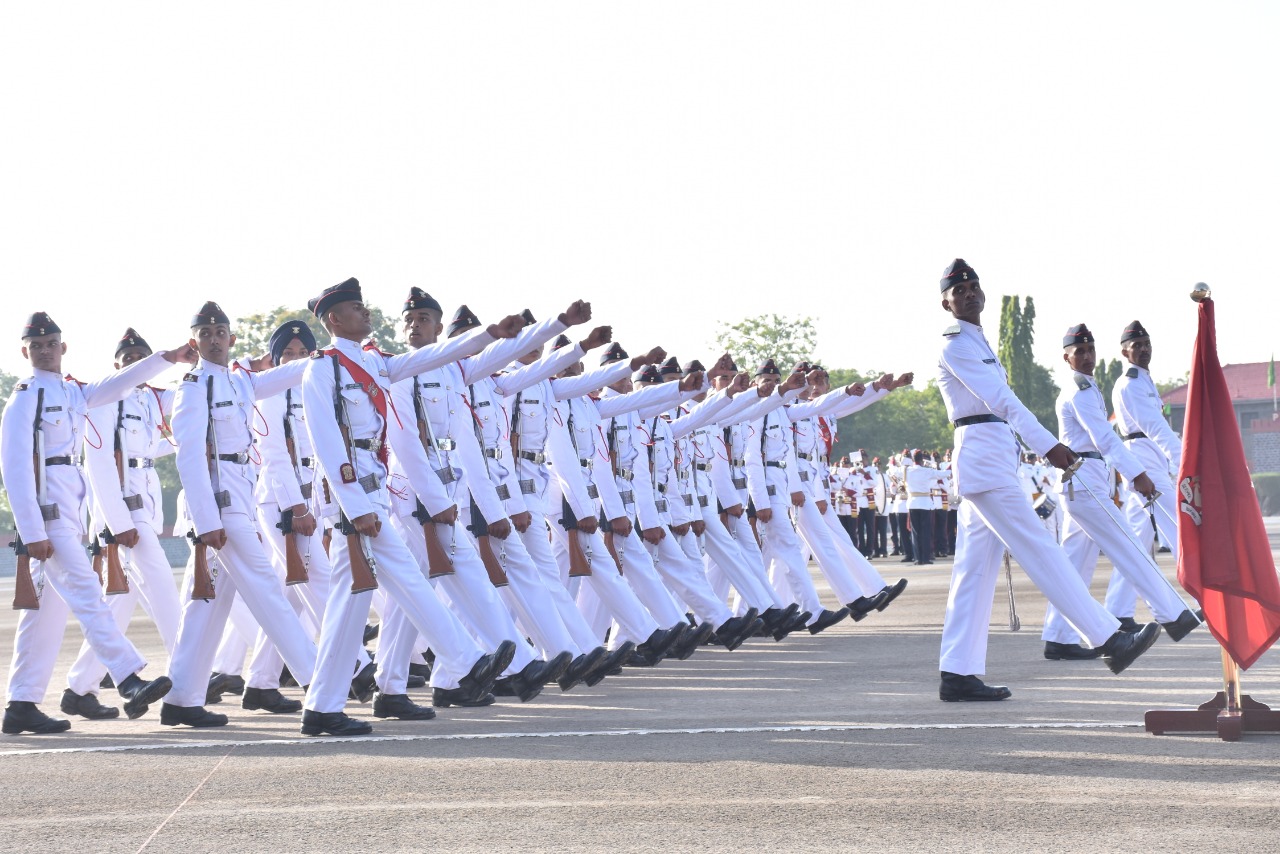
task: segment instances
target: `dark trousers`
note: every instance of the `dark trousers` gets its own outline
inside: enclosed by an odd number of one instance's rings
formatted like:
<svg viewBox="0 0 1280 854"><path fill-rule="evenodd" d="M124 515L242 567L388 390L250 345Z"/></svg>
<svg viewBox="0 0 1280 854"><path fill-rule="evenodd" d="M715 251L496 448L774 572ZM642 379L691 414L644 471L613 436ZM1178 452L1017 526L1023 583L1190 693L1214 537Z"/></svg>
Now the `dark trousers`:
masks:
<svg viewBox="0 0 1280 854"><path fill-rule="evenodd" d="M878 514L875 519L875 533L876 531L874 554L875 556L884 557L888 556L887 545L887 539L889 523L889 517L883 514Z"/></svg>
<svg viewBox="0 0 1280 854"><path fill-rule="evenodd" d="M909 513L905 511L895 514L900 541L900 547L907 561L915 561L915 554L913 542L913 537L909 529Z"/></svg>
<svg viewBox="0 0 1280 854"><path fill-rule="evenodd" d="M890 512L887 516L893 555L898 555L902 553L902 548L901 543L905 536L904 530L900 539L899 522L900 513L894 512Z"/></svg>
<svg viewBox="0 0 1280 854"><path fill-rule="evenodd" d="M948 553L954 555L956 546L958 527L957 509L949 509L947 512L947 533Z"/></svg>
<svg viewBox="0 0 1280 854"><path fill-rule="evenodd" d="M934 555L944 555L948 553L947 544L947 511L940 508L933 510Z"/></svg>
<svg viewBox="0 0 1280 854"><path fill-rule="evenodd" d="M933 509L913 509L909 511L915 562L918 564L932 560L933 528Z"/></svg>
<svg viewBox="0 0 1280 854"><path fill-rule="evenodd" d="M868 506L859 510L858 523L860 536L859 549L864 556L869 558L873 555L875 548L875 525L876 511Z"/></svg>
<svg viewBox="0 0 1280 854"><path fill-rule="evenodd" d="M852 515L837 515L842 526L855 546L857 547L859 533L857 523L857 517Z"/></svg>

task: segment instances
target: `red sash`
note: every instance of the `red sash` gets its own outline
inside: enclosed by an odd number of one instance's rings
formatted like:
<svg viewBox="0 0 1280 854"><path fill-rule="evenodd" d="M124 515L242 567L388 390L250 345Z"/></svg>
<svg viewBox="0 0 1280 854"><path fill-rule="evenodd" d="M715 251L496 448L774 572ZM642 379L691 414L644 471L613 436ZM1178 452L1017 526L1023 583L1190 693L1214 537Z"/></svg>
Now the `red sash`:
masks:
<svg viewBox="0 0 1280 854"><path fill-rule="evenodd" d="M819 416L818 421L821 437L825 447L826 454L829 458L832 452L833 446L833 439L832 432L824 417Z"/></svg>
<svg viewBox="0 0 1280 854"><path fill-rule="evenodd" d="M387 430L387 396L374 377L361 365L336 348L323 351L325 355L336 358L340 364L361 387L365 392L381 417L383 422L377 453L379 459L385 467L388 462L388 449L386 444Z"/></svg>

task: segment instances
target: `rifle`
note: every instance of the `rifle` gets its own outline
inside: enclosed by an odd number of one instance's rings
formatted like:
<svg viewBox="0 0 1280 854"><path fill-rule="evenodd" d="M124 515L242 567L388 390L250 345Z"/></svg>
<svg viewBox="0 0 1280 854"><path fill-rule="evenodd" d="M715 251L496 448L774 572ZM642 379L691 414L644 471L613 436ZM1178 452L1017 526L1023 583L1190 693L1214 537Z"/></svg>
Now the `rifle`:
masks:
<svg viewBox="0 0 1280 854"><path fill-rule="evenodd" d="M494 552L490 536L476 537L479 552L492 585L496 588L507 586L509 581L498 555Z"/></svg>
<svg viewBox="0 0 1280 854"><path fill-rule="evenodd" d="M450 552L445 550L435 523L423 504L418 500L417 507L413 515L422 525L428 558L428 577L432 579L456 573ZM430 433L430 426L420 398L418 378L414 376L413 400L419 438L430 463L430 454L433 444Z"/></svg>
<svg viewBox="0 0 1280 854"><path fill-rule="evenodd" d="M105 527L103 533L103 539L107 544L106 553L106 585L105 594L110 595L125 594L129 592L129 584L120 558L119 547L114 535Z"/></svg>
<svg viewBox="0 0 1280 854"><path fill-rule="evenodd" d="M285 538L286 586L309 582L308 568L310 553L310 543L308 539L308 554L304 557L301 553L296 536L293 530L293 514L292 507L281 511L281 520L276 527L280 529ZM313 486L302 482L297 456L292 417L291 390L287 390L285 399L286 405L283 426L285 444L295 476L299 484L301 493L304 499L310 499Z"/></svg>
<svg viewBox="0 0 1280 854"><path fill-rule="evenodd" d="M30 559L26 545L16 536L13 545L17 558L13 610L39 610L39 592L33 582L30 565Z"/></svg>
<svg viewBox="0 0 1280 854"><path fill-rule="evenodd" d="M356 594L373 590L378 588L376 577L376 563L365 539L356 529L351 521L347 519L345 512L340 510L338 526L339 532L346 537L351 566L351 594ZM335 416L346 450L348 461L354 472L355 462L354 447L346 417L341 389L340 361L336 355L332 357L334 372L334 396Z"/></svg>
<svg viewBox="0 0 1280 854"><path fill-rule="evenodd" d="M621 557L615 545L615 535L610 531L604 531L603 538L607 549L618 568L620 574L622 574L623 568Z"/></svg>
<svg viewBox="0 0 1280 854"><path fill-rule="evenodd" d="M562 516L559 524L566 530L568 540L570 564L569 578L586 577L593 574L590 561L591 555L589 548L584 548L577 525L577 519L573 512L567 499L562 496Z"/></svg>
<svg viewBox="0 0 1280 854"><path fill-rule="evenodd" d="M37 499L43 518L47 521L58 518L58 508L54 504L51 509L46 504L47 497L44 473L44 465L42 425L44 389L37 389L36 411L33 424L33 463L37 492ZM29 552L19 537L15 537L13 545L17 559L15 582L15 594L13 606L14 610L39 610L39 592L35 586L31 572Z"/></svg>
<svg viewBox="0 0 1280 854"><path fill-rule="evenodd" d="M91 527L88 548L88 553L91 558L91 564L94 572L98 579L100 587L103 583L103 552L98 538L92 534L92 525Z"/></svg>
<svg viewBox="0 0 1280 854"><path fill-rule="evenodd" d="M192 540L194 556L192 600L212 601L216 596L214 585L214 570L211 570L208 558L208 546L193 528L187 536ZM206 456L215 503L221 516L221 509L229 503L229 495L219 490L220 482L215 428L212 416L214 391L214 378L210 374L207 378L207 409Z"/></svg>

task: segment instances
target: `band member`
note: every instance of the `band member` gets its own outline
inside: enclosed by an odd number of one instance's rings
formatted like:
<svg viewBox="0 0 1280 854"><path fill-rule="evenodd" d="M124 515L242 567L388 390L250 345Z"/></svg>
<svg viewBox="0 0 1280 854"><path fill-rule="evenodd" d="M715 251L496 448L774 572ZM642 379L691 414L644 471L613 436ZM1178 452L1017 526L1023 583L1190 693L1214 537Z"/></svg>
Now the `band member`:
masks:
<svg viewBox="0 0 1280 854"><path fill-rule="evenodd" d="M19 536L15 544L31 562L39 600L19 616L2 730L5 734L61 732L71 728L68 720L51 718L38 709L52 674L70 611L76 617L87 640L114 680L129 719L137 718L172 688L166 676L144 682L138 673L147 663L122 633L102 595L102 590L83 545L87 484L79 462L86 437L86 410L116 403L173 363L193 361L194 353L188 345L151 355L96 382L82 383L61 373L62 359L66 351L59 326L44 312L34 313L21 332L23 357L31 363L32 375L15 386L0 423L0 465ZM138 532L131 526L120 531L128 540Z"/></svg>
<svg viewBox="0 0 1280 854"><path fill-rule="evenodd" d="M957 429L953 467L956 494L963 499L958 518L960 529L942 640L940 700L1003 700L1012 695L1008 688L985 685L978 675L985 673L988 626L995 587L1006 546L1036 585L1093 647L1101 647L1104 660L1115 674L1124 670L1156 641L1161 627L1152 622L1135 634L1119 631L1119 621L1095 601L1063 551L1037 520L1016 478L1018 436L1057 467L1066 470L1079 459L1044 428L1009 388L1006 373L983 333L981 321L986 299L975 270L958 258L945 271L940 284L942 308L958 321L946 331L939 367L939 386L948 415Z"/></svg>

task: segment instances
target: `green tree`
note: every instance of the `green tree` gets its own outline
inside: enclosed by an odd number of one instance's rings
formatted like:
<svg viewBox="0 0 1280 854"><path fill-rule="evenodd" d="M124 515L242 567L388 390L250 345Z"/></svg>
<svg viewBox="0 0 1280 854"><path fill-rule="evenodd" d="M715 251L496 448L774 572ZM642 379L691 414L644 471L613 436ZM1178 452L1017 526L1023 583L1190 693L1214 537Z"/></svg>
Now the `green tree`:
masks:
<svg viewBox="0 0 1280 854"><path fill-rule="evenodd" d="M1045 428L1056 435L1058 427L1055 405L1058 389L1049 370L1035 361L1033 353L1035 309L1033 299L1029 296L1022 306L1019 296L1007 296L1002 297L1002 307L999 334L998 356L1007 373L1010 387Z"/></svg>
<svg viewBox="0 0 1280 854"><path fill-rule="evenodd" d="M1116 382L1123 373L1124 367L1119 359L1113 359L1109 362L1100 361L1095 365L1094 377L1102 393L1106 405L1108 416L1113 414L1111 399L1112 391Z"/></svg>
<svg viewBox="0 0 1280 854"><path fill-rule="evenodd" d="M15 527L7 492L3 490L3 482L0 478L0 531L13 531ZM7 403L18 380L17 376L0 369L0 406Z"/></svg>
<svg viewBox="0 0 1280 854"><path fill-rule="evenodd" d="M236 319L233 329L238 340L233 350L233 358L262 355L266 352L270 337L273 331L285 322L295 321L306 323L315 335L320 346L324 346L329 340L328 334L315 316L307 310L289 309L283 306L273 310ZM372 336L383 350L390 352L403 352L403 347L397 336L395 324L378 308L371 307Z"/></svg>
<svg viewBox="0 0 1280 854"><path fill-rule="evenodd" d="M796 362L814 358L817 336L812 317L789 317L776 314L767 314L746 318L734 325L721 321L714 340L715 347L732 355L741 370L752 372L767 359L772 358L785 376Z"/></svg>

